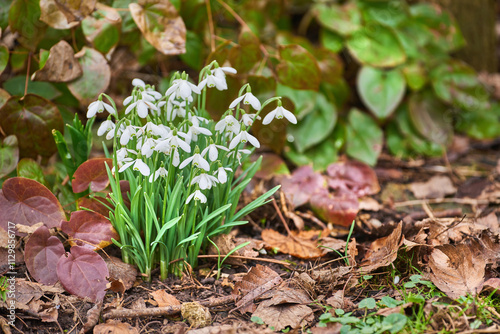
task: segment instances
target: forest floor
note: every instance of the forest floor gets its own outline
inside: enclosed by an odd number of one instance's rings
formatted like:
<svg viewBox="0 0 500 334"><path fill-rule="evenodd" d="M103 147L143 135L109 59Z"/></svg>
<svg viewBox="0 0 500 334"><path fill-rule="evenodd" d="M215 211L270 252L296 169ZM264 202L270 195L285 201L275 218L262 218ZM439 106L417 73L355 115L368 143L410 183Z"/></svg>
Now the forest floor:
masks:
<svg viewBox="0 0 500 334"><path fill-rule="evenodd" d="M0 309L0 325L5 333L180 333L341 333L500 333L500 297L496 292L500 284L498 267L500 250L500 142L474 142L458 137L446 158L424 159L407 162L383 155L374 169L378 182L367 186L377 194L362 197L351 235L349 226L341 228L323 223L305 204L295 207L288 192L251 215L249 223L234 234L215 241L224 255L237 245L249 241L250 245L237 251L223 263L219 270L216 253L211 250L199 259L200 265L179 278L159 279L159 272L153 272L153 283L143 282L137 273L112 255L119 256L119 251L111 248L106 255L113 283L103 302L96 305L64 292L61 286L44 286L32 281L24 265L17 267L17 302L15 328L8 326L6 309ZM254 184L250 197L270 187L275 180L263 180ZM346 187L352 187L356 177L351 175ZM343 213L347 218L353 211L347 205Z"/></svg>

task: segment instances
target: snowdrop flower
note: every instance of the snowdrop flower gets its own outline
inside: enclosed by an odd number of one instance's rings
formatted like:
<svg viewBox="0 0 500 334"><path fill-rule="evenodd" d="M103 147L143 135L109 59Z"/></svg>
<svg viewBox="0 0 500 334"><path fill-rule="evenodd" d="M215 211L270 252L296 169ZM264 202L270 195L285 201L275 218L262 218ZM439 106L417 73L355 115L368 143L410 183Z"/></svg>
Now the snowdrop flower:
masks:
<svg viewBox="0 0 500 334"><path fill-rule="evenodd" d="M237 70L231 67L216 67L218 68L214 68L211 72L215 77L220 78L225 78L225 73L229 73L236 74L237 72Z"/></svg>
<svg viewBox="0 0 500 334"><path fill-rule="evenodd" d="M221 133L225 131L231 131L235 134L238 134L240 131L240 124L232 115L228 115L221 119L215 126L215 130Z"/></svg>
<svg viewBox="0 0 500 334"><path fill-rule="evenodd" d="M114 135L115 123L110 120L105 120L107 121L102 122L99 128L98 127L97 135L100 136L104 135L105 132L113 132Z"/></svg>
<svg viewBox="0 0 500 334"><path fill-rule="evenodd" d="M148 158L152 156L156 144L156 140L155 140L152 138L148 138L140 147L142 155L148 157ZM138 143L139 144L141 141L138 142Z"/></svg>
<svg viewBox="0 0 500 334"><path fill-rule="evenodd" d="M218 179L211 175L204 173L201 174L193 178L191 182L191 185L198 184L200 189L205 190L205 189L209 189L216 185L218 183Z"/></svg>
<svg viewBox="0 0 500 334"><path fill-rule="evenodd" d="M259 100L250 92L248 92L237 98L230 104L229 108L233 108L239 104L243 99L243 104L249 104L256 110L260 110L261 108L261 104Z"/></svg>
<svg viewBox="0 0 500 334"><path fill-rule="evenodd" d="M148 114L149 109L153 110L154 111L159 111L158 107L152 103L153 102L146 99L140 99L135 102L131 103L127 108L126 107L125 114L129 114L132 109L136 108L138 116L142 118L146 118Z"/></svg>
<svg viewBox="0 0 500 334"><path fill-rule="evenodd" d="M225 184L227 181L227 175L226 171L228 171L232 172L232 169L227 167L228 168L224 168L223 166L220 166L214 174L217 174L217 178L218 180L221 184Z"/></svg>
<svg viewBox="0 0 500 334"><path fill-rule="evenodd" d="M214 144L215 143L212 143L206 147L201 153L202 156L205 156L208 151L208 156L210 160L210 161L214 162L213 161L217 160L218 156L218 150L216 149L221 149L225 151L229 151L229 149L223 146Z"/></svg>
<svg viewBox="0 0 500 334"><path fill-rule="evenodd" d="M197 153L192 156L187 158L180 164L179 168L182 169L186 166L192 161L193 166L209 171L210 170L210 166L207 160L202 157L200 153Z"/></svg>
<svg viewBox="0 0 500 334"><path fill-rule="evenodd" d="M135 77L132 81L132 85L135 87L139 86L140 87L145 88L146 86L145 82L143 80L136 78Z"/></svg>
<svg viewBox="0 0 500 334"><path fill-rule="evenodd" d="M138 158L129 162L128 162L122 166L119 170L119 172L122 172L128 168L133 165L133 170L135 171L139 171L145 176L149 176L150 174L150 169L148 165L141 160L141 159Z"/></svg>
<svg viewBox="0 0 500 334"><path fill-rule="evenodd" d="M287 110L281 106L281 102L279 102L277 108L267 114L264 119L262 123L264 125L266 125L270 123L274 118L278 119L282 119L284 116L290 123L295 124L297 124L297 120L294 114Z"/></svg>
<svg viewBox="0 0 500 334"><path fill-rule="evenodd" d="M241 162L242 154L250 154L251 152L250 150L246 149L241 149L237 151L237 154L235 151L230 151L232 152L228 153L228 156L232 157L236 153L236 156L240 165L241 165Z"/></svg>
<svg viewBox="0 0 500 334"><path fill-rule="evenodd" d="M87 117L87 118L91 118L95 116L97 112L98 113L102 113L105 110L114 115L116 113L113 107L110 105L106 103L101 100L98 100L93 102L88 106Z"/></svg>
<svg viewBox="0 0 500 334"><path fill-rule="evenodd" d="M187 137L186 136L186 141L191 142L191 140L197 141L197 137L199 134L203 134L207 136L211 136L212 132L206 128L199 126L199 122L196 118L192 118L192 124L189 128L188 132L186 133Z"/></svg>
<svg viewBox="0 0 500 334"><path fill-rule="evenodd" d="M210 74L203 80L197 85L200 90L207 86L210 88L216 87L216 89L220 91L225 90L227 90L227 84L225 78L226 77L216 77L213 73L211 74Z"/></svg>
<svg viewBox="0 0 500 334"><path fill-rule="evenodd" d="M124 146L127 145L131 138L136 136L136 131L135 126L131 125L127 125L129 126L126 126L121 135L120 140L120 144Z"/></svg>
<svg viewBox="0 0 500 334"><path fill-rule="evenodd" d="M186 105L186 101L179 102L175 100L168 100L167 107L167 119L168 121L172 121L177 117L185 118L186 114L186 109L185 111Z"/></svg>
<svg viewBox="0 0 500 334"><path fill-rule="evenodd" d="M195 85L191 83L185 79L177 79L172 81L172 86L166 91L165 95L170 97L170 99L176 98L184 100L188 99L188 97L191 97L192 93L201 94L201 90Z"/></svg>
<svg viewBox="0 0 500 334"><path fill-rule="evenodd" d="M206 197L200 190L196 190L195 192L188 196L187 201L186 199L186 204L187 204L194 198L195 201L200 201L201 203L205 203L207 202L207 198Z"/></svg>
<svg viewBox="0 0 500 334"><path fill-rule="evenodd" d="M162 166L155 171L155 172L151 174L149 178L149 182L152 182L157 180L159 176L163 177L167 177L168 175L168 171Z"/></svg>
<svg viewBox="0 0 500 334"><path fill-rule="evenodd" d="M179 166L180 160L180 156L178 151L176 147L173 151L172 160L172 165L176 167Z"/></svg>
<svg viewBox="0 0 500 334"><path fill-rule="evenodd" d="M259 148L260 144L258 140L253 136L246 131L242 131L232 139L229 146L229 149L233 149L240 143L246 143L248 142L254 146L254 147Z"/></svg>
<svg viewBox="0 0 500 334"><path fill-rule="evenodd" d="M130 153L137 155L137 152L133 150L129 149L125 147L122 147L116 151L117 156L117 160L119 164L125 160L127 157L129 152Z"/></svg>
<svg viewBox="0 0 500 334"><path fill-rule="evenodd" d="M256 115L258 114L243 114L241 119L242 123L243 124L248 127L252 125L255 119L256 118L260 120L262 118L259 116Z"/></svg>

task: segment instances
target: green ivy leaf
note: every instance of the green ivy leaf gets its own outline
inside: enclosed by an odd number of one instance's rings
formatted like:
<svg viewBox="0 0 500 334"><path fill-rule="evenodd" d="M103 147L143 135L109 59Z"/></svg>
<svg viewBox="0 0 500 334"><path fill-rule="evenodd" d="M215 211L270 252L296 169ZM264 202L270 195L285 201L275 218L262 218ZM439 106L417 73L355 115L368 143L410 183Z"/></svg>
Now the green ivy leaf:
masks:
<svg viewBox="0 0 500 334"><path fill-rule="evenodd" d="M302 153L298 152L293 145L287 146L285 150L285 156L296 165L300 166L313 164L314 170L325 170L332 163L337 161L340 148L343 142L343 138L338 138L335 130L330 136L318 144L308 149Z"/></svg>
<svg viewBox="0 0 500 334"><path fill-rule="evenodd" d="M406 8L407 4L399 0L391 0L387 1L361 1L357 4L360 8L363 15L363 19L369 24L373 22L392 27L395 27L402 22L408 19L407 10Z"/></svg>
<svg viewBox="0 0 500 334"><path fill-rule="evenodd" d="M356 109L351 109L348 116L348 122L346 130L346 152L348 155L369 165L374 166L382 149L383 141L383 132L374 120L368 115Z"/></svg>
<svg viewBox="0 0 500 334"><path fill-rule="evenodd" d="M50 100L54 99L60 96L61 94L54 86L53 84L46 82L32 82L29 77L28 82L28 87L27 94L35 94L47 99ZM12 95L23 96L25 87L26 76L20 75L9 79L3 83L3 87L6 91Z"/></svg>
<svg viewBox="0 0 500 334"><path fill-rule="evenodd" d="M206 55L204 52L204 47L203 42L199 35L192 31L186 31L186 53L180 55L181 60L189 66L197 71L200 70L203 65L204 58Z"/></svg>
<svg viewBox="0 0 500 334"><path fill-rule="evenodd" d="M382 320L382 325L383 331L389 330L391 334L394 334L400 332L405 326L407 322L408 318L403 314L397 313L393 313L384 318L383 322Z"/></svg>
<svg viewBox="0 0 500 334"><path fill-rule="evenodd" d="M294 139L293 143L299 153L303 153L307 149L321 142L331 133L335 126L337 118L337 111L335 105L329 102L323 94L317 94L316 103L313 111L302 119L297 125L290 126L288 132Z"/></svg>
<svg viewBox="0 0 500 334"><path fill-rule="evenodd" d="M374 114L379 119L384 120L393 113L402 100L404 96L406 85L404 77L398 69L389 70L388 71L366 66L361 69L358 75L357 82L357 87L361 98L364 103Z"/></svg>
<svg viewBox="0 0 500 334"><path fill-rule="evenodd" d="M276 92L277 96L281 96L290 99L294 106L294 111L295 115L300 122L303 118L307 115L313 111L316 103L315 102L319 93L313 90L303 90L295 89L285 85L278 83Z"/></svg>
<svg viewBox="0 0 500 334"><path fill-rule="evenodd" d="M392 29L379 25L370 25L369 27L365 27L352 35L347 41L346 45L351 54L362 64L377 67L391 67L399 65L406 61L406 55Z"/></svg>
<svg viewBox="0 0 500 334"><path fill-rule="evenodd" d="M480 110L468 111L460 113L459 118L456 123L456 128L471 137L478 139L492 139L500 136L500 104L495 103L490 110Z"/></svg>
<svg viewBox="0 0 500 334"><path fill-rule="evenodd" d="M328 6L323 4L319 4L313 7L317 18L322 26L344 36L350 35L357 31L361 28L361 21L362 19L358 4L351 3L347 3L343 5L332 5Z"/></svg>
<svg viewBox="0 0 500 334"><path fill-rule="evenodd" d="M413 124L420 134L431 141L443 145L447 145L452 140L453 131L451 115L447 106L445 105L438 99L436 97L431 90L426 90L424 91L412 94L409 101L409 114Z"/></svg>
<svg viewBox="0 0 500 334"><path fill-rule="evenodd" d="M276 67L276 73L279 81L285 85L297 89L307 89L318 90L321 79L321 75L320 70L314 56L301 46L297 45L287 45L279 47L280 58L280 62Z"/></svg>

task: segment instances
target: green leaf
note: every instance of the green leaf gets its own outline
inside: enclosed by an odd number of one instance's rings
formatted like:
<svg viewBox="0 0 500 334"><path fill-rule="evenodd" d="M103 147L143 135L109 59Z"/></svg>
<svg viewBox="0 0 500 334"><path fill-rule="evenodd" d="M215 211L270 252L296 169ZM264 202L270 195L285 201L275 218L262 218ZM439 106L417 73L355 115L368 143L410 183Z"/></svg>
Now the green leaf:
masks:
<svg viewBox="0 0 500 334"><path fill-rule="evenodd" d="M368 24L375 22L386 26L395 27L400 23L408 19L408 15L406 6L406 3L399 0L389 0L387 1L362 1L358 3L358 7L359 6L363 15L364 20Z"/></svg>
<svg viewBox="0 0 500 334"><path fill-rule="evenodd" d="M47 99L51 101L62 94L55 88L53 84L46 82L34 82L28 79L28 87L27 94L35 94ZM6 91L12 95L23 96L25 87L26 76L20 75L9 79L4 82L3 87Z"/></svg>
<svg viewBox="0 0 500 334"><path fill-rule="evenodd" d="M82 104L86 106L92 102L102 93L106 90L109 84L111 76L111 70L105 57L101 53L94 49L83 47L82 50L75 55L81 66L83 71L83 75L68 84L68 87L71 92L80 102Z"/></svg>
<svg viewBox="0 0 500 334"><path fill-rule="evenodd" d="M382 328L385 330L389 330L392 334L400 332L405 326L407 322L408 318L403 314L397 313L393 313L384 318L382 322Z"/></svg>
<svg viewBox="0 0 500 334"><path fill-rule="evenodd" d="M452 121L449 109L438 99L436 97L431 90L427 90L412 94L409 101L409 113L413 124L420 134L431 141L439 144L446 145L451 141L453 133Z"/></svg>
<svg viewBox="0 0 500 334"><path fill-rule="evenodd" d="M357 85L360 96L365 105L372 111L377 118L382 120L385 119L393 113L402 100L405 92L405 81L404 77L398 69L388 70L386 71L366 66L361 69L358 75L357 81Z"/></svg>
<svg viewBox="0 0 500 334"><path fill-rule="evenodd" d="M0 178L1 178L7 175L15 169L19 159L19 150L17 137L14 135L10 135L4 138L2 145L0 143Z"/></svg>
<svg viewBox="0 0 500 334"><path fill-rule="evenodd" d="M459 117L456 123L456 128L473 138L480 139L492 139L500 136L500 113L499 115L500 106L496 103L488 110L481 110L467 111L460 113Z"/></svg>
<svg viewBox="0 0 500 334"><path fill-rule="evenodd" d="M346 153L351 157L366 163L369 165L374 166L382 149L383 141L383 132L374 120L368 115L356 109L351 109L348 116L348 123L346 129Z"/></svg>
<svg viewBox="0 0 500 334"><path fill-rule="evenodd" d="M379 25L370 25L369 27L365 27L352 35L347 41L346 45L351 54L362 64L377 67L391 67L399 65L406 61L406 55L392 29Z"/></svg>
<svg viewBox="0 0 500 334"><path fill-rule="evenodd" d="M100 3L96 3L96 10L91 15L87 16L82 20L81 25L83 33L88 42L92 43L95 49L104 54L106 54L119 43L121 31L121 18L117 10Z"/></svg>
<svg viewBox="0 0 500 334"><path fill-rule="evenodd" d="M358 6L353 3L347 3L343 5L332 5L328 6L323 4L314 5L314 11L319 22L322 26L344 36L350 35L357 31L361 28L361 13Z"/></svg>
<svg viewBox="0 0 500 334"><path fill-rule="evenodd" d="M20 160L17 166L17 176L31 179L36 181L46 186L48 185L41 167L37 162L32 159L26 158Z"/></svg>
<svg viewBox="0 0 500 334"><path fill-rule="evenodd" d="M374 298L365 298L359 302L358 307L358 308L362 309L360 308L372 309L376 308L376 302Z"/></svg>
<svg viewBox="0 0 500 334"><path fill-rule="evenodd" d="M280 62L276 67L276 73L279 81L285 85L289 86L296 89L307 89L318 90L321 78L320 70L316 61L312 54L302 47L298 45L279 46Z"/></svg>
<svg viewBox="0 0 500 334"><path fill-rule="evenodd" d="M277 86L276 95L284 97L290 99L294 106L294 114L300 122L305 116L314 111L316 103L315 102L318 96L318 92L311 90L303 90L295 89L285 85L278 83Z"/></svg>
<svg viewBox="0 0 500 334"><path fill-rule="evenodd" d="M314 111L305 116L297 125L290 126L288 132L293 138L293 142L298 152L303 153L307 149L319 143L327 137L331 133L335 126L337 118L337 111L335 105L329 102L323 94L318 94L316 100Z"/></svg>
<svg viewBox="0 0 500 334"><path fill-rule="evenodd" d="M412 62L405 65L402 69L404 75L407 83L410 89L414 91L419 91L424 87L428 80L426 71L423 65L417 62Z"/></svg>
<svg viewBox="0 0 500 334"><path fill-rule="evenodd" d="M464 110L470 110L485 109L489 108L489 94L483 86L477 79L477 75L473 69L464 63L458 60L454 60L450 59L449 61L436 67L431 71L430 75L433 87L436 94L443 101L454 105Z"/></svg>
<svg viewBox="0 0 500 334"><path fill-rule="evenodd" d="M435 59L437 55L429 53L428 45L432 42L433 38L431 30L423 24L412 19L408 19L401 23L394 31L399 41L408 57L419 60L427 61L427 59Z"/></svg>
<svg viewBox="0 0 500 334"><path fill-rule="evenodd" d="M186 36L186 53L180 55L181 60L189 66L197 71L200 70L203 65L204 58L206 55L204 52L204 47L203 42L199 35L192 31L187 31Z"/></svg>
<svg viewBox="0 0 500 334"><path fill-rule="evenodd" d="M39 155L47 158L56 152L56 146L53 140L52 133L52 129L63 130L63 123L62 118L56 105L40 96L32 94L28 94L22 98L14 96L10 98L0 110L0 125L6 134L14 134L18 137L20 153L20 157L28 157L35 158Z"/></svg>
<svg viewBox="0 0 500 334"><path fill-rule="evenodd" d="M0 44L0 74L4 71L8 63L9 59L9 50L7 46L3 44Z"/></svg>
<svg viewBox="0 0 500 334"><path fill-rule="evenodd" d="M41 13L40 9L39 0L14 0L11 5L9 11L9 25L12 33L16 32L20 35L18 39L19 43L32 51L35 51L38 44L43 37L46 29L46 24L40 21L40 17Z"/></svg>
<svg viewBox="0 0 500 334"><path fill-rule="evenodd" d="M340 52L344 46L344 42L343 37L337 34L326 29L321 29L320 34L320 39L323 46L324 47L329 50L335 52Z"/></svg>
<svg viewBox="0 0 500 334"><path fill-rule="evenodd" d="M238 40L238 45L233 47L229 52L229 60L234 68L240 73L244 73L250 71L257 63L261 61L262 57L262 53L260 49L260 42L256 35L249 30L243 29L240 34Z"/></svg>

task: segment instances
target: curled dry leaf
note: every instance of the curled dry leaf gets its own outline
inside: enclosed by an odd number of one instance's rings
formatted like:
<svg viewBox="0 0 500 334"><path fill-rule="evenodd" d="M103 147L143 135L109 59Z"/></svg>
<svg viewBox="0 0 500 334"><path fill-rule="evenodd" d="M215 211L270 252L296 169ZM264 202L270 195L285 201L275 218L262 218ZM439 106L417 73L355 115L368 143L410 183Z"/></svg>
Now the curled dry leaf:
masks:
<svg viewBox="0 0 500 334"><path fill-rule="evenodd" d="M118 281L123 285L122 289L127 290L131 288L134 284L136 280L138 272L137 273L137 268L133 265L125 263L120 259L113 256L108 256L104 260L108 268L109 274L110 279L113 279Z"/></svg>
<svg viewBox="0 0 500 334"><path fill-rule="evenodd" d="M75 21L71 22L69 21L64 14L57 5L56 0L40 0L40 12L41 10L40 20L44 22L51 27L55 29L69 29L76 26L80 23Z"/></svg>
<svg viewBox="0 0 500 334"><path fill-rule="evenodd" d="M139 334L139 330L131 325L127 323L123 323L117 320L110 319L106 323L100 324L94 327L93 334L111 334L109 333L118 334Z"/></svg>
<svg viewBox="0 0 500 334"><path fill-rule="evenodd" d="M0 226L8 231L8 223L29 225L33 225L42 222L49 228L60 226L61 221L65 219L65 215L62 206L52 192L44 186L36 181L20 177L15 177L9 179L4 182L0 191ZM15 235L22 235L17 230Z"/></svg>
<svg viewBox="0 0 500 334"><path fill-rule="evenodd" d="M88 190L89 186L91 191L95 192L103 190L108 186L109 180L107 172L106 165L111 169L113 163L112 159L108 158L94 158L86 161L79 166L73 175L72 188L75 193L79 193Z"/></svg>
<svg viewBox="0 0 500 334"><path fill-rule="evenodd" d="M62 242L55 236L51 236L47 226L40 226L31 236L25 246L25 263L30 273L37 282L49 285L55 284L58 280L56 269L58 261L65 252Z"/></svg>
<svg viewBox="0 0 500 334"><path fill-rule="evenodd" d="M75 79L82 75L83 71L79 63L75 58L73 48L66 41L63 40L51 47L48 58L44 66L39 70L32 75L32 81L68 82Z"/></svg>
<svg viewBox="0 0 500 334"><path fill-rule="evenodd" d="M191 326L195 328L204 327L210 325L212 320L210 312L208 308L202 305L197 302L191 302L189 303L183 303L181 306L181 313L182 317L188 321Z"/></svg>
<svg viewBox="0 0 500 334"><path fill-rule="evenodd" d="M150 293L153 297L156 302L158 307L176 306L180 306L181 304L178 299L174 296L166 292L165 289L160 289Z"/></svg>
<svg viewBox="0 0 500 334"><path fill-rule="evenodd" d="M448 244L434 248L429 257L429 266L431 270L430 279L437 287L451 298L455 299L461 296L465 296L469 294L475 295L481 291L484 280L486 262L483 257L483 255L477 248L467 244L452 245Z"/></svg>
<svg viewBox="0 0 500 334"><path fill-rule="evenodd" d="M425 182L415 182L410 185L410 190L412 191L416 198L422 199L427 198L436 198L438 199L443 198L447 195L451 195L456 193L457 189L453 184L450 178L446 176L441 175L437 175Z"/></svg>
<svg viewBox="0 0 500 334"><path fill-rule="evenodd" d="M92 308L87 311L87 319L83 326L83 332L85 333L90 331L91 330L98 324L103 305L102 302L98 302L100 303L95 304Z"/></svg>
<svg viewBox="0 0 500 334"><path fill-rule="evenodd" d="M264 243L257 240L251 239L240 238L236 239L231 235L222 234L213 238L212 241L217 245L217 249L214 245L210 244L208 250L208 255L222 255L223 257L228 254L232 251L238 246L249 241L250 244L232 253L234 255L242 256L251 258L256 257L260 254L252 249L261 249L264 247ZM229 264L236 265L242 265L245 261L242 259L232 258L228 258L225 262Z"/></svg>
<svg viewBox="0 0 500 334"><path fill-rule="evenodd" d="M272 248L279 250L280 252L304 259L312 259L320 257L326 254L328 250L319 247L320 245L318 237L321 231L315 231L312 233L306 233L312 231L303 231L297 232L293 231L291 235L285 236L274 230L270 229L264 229L261 234L263 240Z"/></svg>
<svg viewBox="0 0 500 334"><path fill-rule="evenodd" d="M85 17L94 11L97 0L55 0L57 6L62 13L63 13L69 23L70 22L81 21Z"/></svg>
<svg viewBox="0 0 500 334"><path fill-rule="evenodd" d="M236 283L232 292L233 295L241 295L242 297L236 304L237 308L231 311L240 310L241 313L252 312L256 309L253 300L260 296L282 282L282 279L276 272L269 268L258 264L256 267L252 267L248 273L243 277L242 281Z"/></svg>
<svg viewBox="0 0 500 334"><path fill-rule="evenodd" d="M364 258L360 265L359 271L364 274L369 273L378 268L387 266L397 259L397 253L400 247L403 243L402 228L402 222L400 222L392 232L390 235L373 241L366 253Z"/></svg>
<svg viewBox="0 0 500 334"><path fill-rule="evenodd" d="M139 0L138 3L133 3L129 4L130 12L135 22L141 31L146 40L159 51L166 55L175 55L182 54L186 52L185 46L186 42L186 28L182 19L173 5L167 0Z"/></svg>

